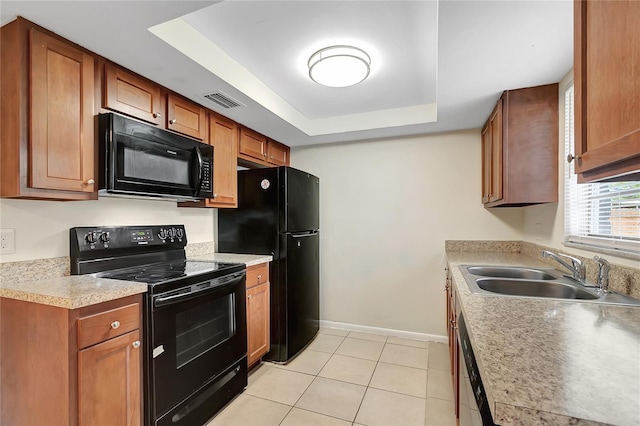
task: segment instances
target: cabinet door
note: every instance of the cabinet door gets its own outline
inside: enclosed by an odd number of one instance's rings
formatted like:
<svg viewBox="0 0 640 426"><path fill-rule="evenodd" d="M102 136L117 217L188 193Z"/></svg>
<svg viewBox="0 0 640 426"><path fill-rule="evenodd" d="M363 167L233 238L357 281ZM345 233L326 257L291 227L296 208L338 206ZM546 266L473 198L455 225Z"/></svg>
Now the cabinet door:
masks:
<svg viewBox="0 0 640 426"><path fill-rule="evenodd" d="M241 127L239 145L239 153L265 163L267 157L267 146L266 148L267 141L265 136L246 128Z"/></svg>
<svg viewBox="0 0 640 426"><path fill-rule="evenodd" d="M140 354L141 348L139 331L135 330L129 333L109 340L78 352L78 403L79 425L125 425L130 426L141 425L141 405Z"/></svg>
<svg viewBox="0 0 640 426"><path fill-rule="evenodd" d="M93 116L94 94L94 58L87 54L61 41L40 32L32 28L30 32L30 127L29 186L34 188L68 190L82 192L95 192L94 157L94 121Z"/></svg>
<svg viewBox="0 0 640 426"><path fill-rule="evenodd" d="M247 290L247 329L248 365L251 365L260 360L261 357L269 351L270 345L270 285L268 282L254 287Z"/></svg>
<svg viewBox="0 0 640 426"><path fill-rule="evenodd" d="M201 106L169 93L167 100L167 128L174 131L205 141L207 134L206 110Z"/></svg>
<svg viewBox="0 0 640 426"><path fill-rule="evenodd" d="M290 164L289 159L290 148L287 146L276 141L269 139L267 145L268 163L278 166L286 166Z"/></svg>
<svg viewBox="0 0 640 426"><path fill-rule="evenodd" d="M491 164L489 202L497 201L503 198L503 110L503 101L502 97L498 102L489 120L491 146L490 151Z"/></svg>
<svg viewBox="0 0 640 426"><path fill-rule="evenodd" d="M209 142L214 148L214 182L213 180L215 198L209 201L219 207L237 207L237 157L238 135L238 127L235 122L220 115L211 113L209 119L210 135Z"/></svg>
<svg viewBox="0 0 640 426"><path fill-rule="evenodd" d="M163 103L161 99L161 91L159 86L149 81L118 68L108 62L105 66L105 91L103 99L103 107L109 109L120 112L157 125L163 125Z"/></svg>
<svg viewBox="0 0 640 426"><path fill-rule="evenodd" d="M575 123L575 155L580 156L575 167L576 173L584 174L582 181L595 180L640 170L640 80L640 32L637 27L640 20L640 3L636 0L623 0L614 2L588 1L575 1L574 27Z"/></svg>

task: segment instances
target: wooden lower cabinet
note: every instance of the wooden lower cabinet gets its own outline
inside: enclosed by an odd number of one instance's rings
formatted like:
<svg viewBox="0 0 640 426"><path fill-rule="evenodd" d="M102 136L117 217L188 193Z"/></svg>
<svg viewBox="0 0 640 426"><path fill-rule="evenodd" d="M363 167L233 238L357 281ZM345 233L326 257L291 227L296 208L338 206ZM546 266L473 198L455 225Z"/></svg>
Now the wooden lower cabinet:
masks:
<svg viewBox="0 0 640 426"><path fill-rule="evenodd" d="M1 323L1 380L2 384L0 425L117 425L136 426L142 424L141 364L142 360L141 295L136 295L72 310L64 308L11 299L2 298Z"/></svg>
<svg viewBox="0 0 640 426"><path fill-rule="evenodd" d="M140 366L141 358L140 354L141 350L140 332L137 330L78 351L78 397L79 425L136 425L140 424L141 408Z"/></svg>
<svg viewBox="0 0 640 426"><path fill-rule="evenodd" d="M269 265L266 263L247 268L247 289L246 293L247 313L247 356L248 366L255 364L270 350L270 294L269 271Z"/></svg>

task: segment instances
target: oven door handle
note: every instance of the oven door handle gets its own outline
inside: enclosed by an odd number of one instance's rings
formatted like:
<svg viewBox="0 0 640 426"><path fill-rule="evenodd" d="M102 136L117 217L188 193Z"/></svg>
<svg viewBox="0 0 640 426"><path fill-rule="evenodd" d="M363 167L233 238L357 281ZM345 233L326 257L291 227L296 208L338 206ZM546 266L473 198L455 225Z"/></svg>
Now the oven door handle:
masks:
<svg viewBox="0 0 640 426"><path fill-rule="evenodd" d="M178 303L200 296L205 292L209 292L215 290L219 290L224 288L233 286L240 282L245 276L245 272L243 271L231 275L211 280L209 286L204 288L201 287L202 283L194 285L187 291L174 295L155 298L153 304L154 308L157 308Z"/></svg>

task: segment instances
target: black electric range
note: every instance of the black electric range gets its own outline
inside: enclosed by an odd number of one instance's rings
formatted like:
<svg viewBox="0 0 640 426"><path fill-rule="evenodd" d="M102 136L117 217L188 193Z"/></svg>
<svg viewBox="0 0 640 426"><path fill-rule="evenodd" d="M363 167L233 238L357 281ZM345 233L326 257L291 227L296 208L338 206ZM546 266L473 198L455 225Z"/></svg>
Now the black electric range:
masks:
<svg viewBox="0 0 640 426"><path fill-rule="evenodd" d="M143 338L145 425L192 425L205 424L216 412L247 385L245 281L245 264L186 260L185 250L187 235L183 225L164 226L90 227L70 228L71 275L87 274L96 277L148 283L148 291L144 297L144 325Z"/></svg>

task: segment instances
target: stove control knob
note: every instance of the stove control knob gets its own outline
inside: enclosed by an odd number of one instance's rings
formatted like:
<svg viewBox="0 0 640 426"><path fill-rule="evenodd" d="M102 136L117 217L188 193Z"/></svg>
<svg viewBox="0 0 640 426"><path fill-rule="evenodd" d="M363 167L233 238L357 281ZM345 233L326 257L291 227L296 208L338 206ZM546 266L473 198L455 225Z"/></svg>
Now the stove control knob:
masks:
<svg viewBox="0 0 640 426"><path fill-rule="evenodd" d="M170 228L169 230L169 234L172 239L176 237L177 233L177 232L176 228Z"/></svg>
<svg viewBox="0 0 640 426"><path fill-rule="evenodd" d="M110 240L110 236L109 232L102 232L99 237L100 242L104 243L108 243Z"/></svg>
<svg viewBox="0 0 640 426"><path fill-rule="evenodd" d="M182 239L184 236L184 230L180 228L176 230L177 234L176 234L179 239Z"/></svg>
<svg viewBox="0 0 640 426"><path fill-rule="evenodd" d="M158 237L162 240L164 241L169 235L167 230L162 228L161 228L158 234Z"/></svg>
<svg viewBox="0 0 640 426"><path fill-rule="evenodd" d="M90 232L85 235L85 241L90 244L94 244L97 240L97 233L95 232Z"/></svg>

